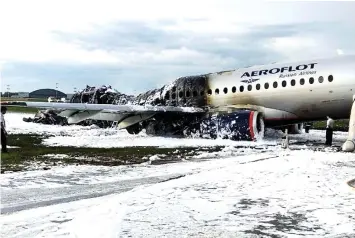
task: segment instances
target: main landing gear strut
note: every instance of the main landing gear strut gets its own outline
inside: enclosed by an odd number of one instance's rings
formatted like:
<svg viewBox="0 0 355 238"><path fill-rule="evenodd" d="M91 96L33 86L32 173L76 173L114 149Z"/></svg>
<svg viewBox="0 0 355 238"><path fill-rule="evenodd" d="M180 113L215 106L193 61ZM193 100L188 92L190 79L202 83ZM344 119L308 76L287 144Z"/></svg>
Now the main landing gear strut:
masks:
<svg viewBox="0 0 355 238"><path fill-rule="evenodd" d="M346 152L353 152L355 149L355 94L353 97L353 104L351 110L350 118L349 122L349 126L348 137L342 147L342 150Z"/></svg>

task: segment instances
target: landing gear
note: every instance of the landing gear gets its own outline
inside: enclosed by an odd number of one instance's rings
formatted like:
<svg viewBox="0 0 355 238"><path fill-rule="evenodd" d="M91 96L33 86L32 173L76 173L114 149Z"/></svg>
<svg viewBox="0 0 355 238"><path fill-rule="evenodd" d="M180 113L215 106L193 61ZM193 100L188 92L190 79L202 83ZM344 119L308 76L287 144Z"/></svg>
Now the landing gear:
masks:
<svg viewBox="0 0 355 238"><path fill-rule="evenodd" d="M138 134L142 129L141 125L138 123L135 124L130 126L126 128L127 132L130 134Z"/></svg>
<svg viewBox="0 0 355 238"><path fill-rule="evenodd" d="M309 133L309 131L312 125L310 124L312 123L306 123L305 126L305 133Z"/></svg>
<svg viewBox="0 0 355 238"><path fill-rule="evenodd" d="M349 126L348 137L342 147L342 150L346 152L353 152L355 149L355 94L353 97L353 104L351 110L350 118L349 122Z"/></svg>
<svg viewBox="0 0 355 238"><path fill-rule="evenodd" d="M281 146L284 150L285 149L289 148L289 139L288 132L288 128L286 128L283 136L282 137L282 142Z"/></svg>
<svg viewBox="0 0 355 238"><path fill-rule="evenodd" d="M149 135L156 135L157 133L157 123L154 121L150 121L147 123L146 130L146 134Z"/></svg>

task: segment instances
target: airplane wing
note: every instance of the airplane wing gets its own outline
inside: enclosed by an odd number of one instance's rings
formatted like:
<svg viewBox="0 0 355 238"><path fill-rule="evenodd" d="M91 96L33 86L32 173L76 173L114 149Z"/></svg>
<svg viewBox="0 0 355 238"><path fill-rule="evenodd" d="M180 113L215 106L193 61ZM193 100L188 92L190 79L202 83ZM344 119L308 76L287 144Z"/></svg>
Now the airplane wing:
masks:
<svg viewBox="0 0 355 238"><path fill-rule="evenodd" d="M160 112L169 112L192 113L200 113L205 111L204 109L195 107L158 106L146 105L145 106L137 105L124 105L102 104L71 103L60 103L38 102L16 101L1 102L2 107L3 106L25 107L43 109L51 109L59 111L58 115L65 117L67 117L69 124L74 124L87 119L112 121L116 121L120 124L119 128L124 128L132 124L149 118Z"/></svg>
<svg viewBox="0 0 355 238"><path fill-rule="evenodd" d="M25 107L43 109L69 110L86 111L86 110L93 111L102 110L115 112L119 113L132 112L182 112L189 113L204 112L204 109L195 107L187 107L165 106L157 106L147 105L143 106L139 105L125 105L103 104L97 104L75 103L59 103L37 102L15 101L8 101L4 102L1 102L1 105L8 106Z"/></svg>

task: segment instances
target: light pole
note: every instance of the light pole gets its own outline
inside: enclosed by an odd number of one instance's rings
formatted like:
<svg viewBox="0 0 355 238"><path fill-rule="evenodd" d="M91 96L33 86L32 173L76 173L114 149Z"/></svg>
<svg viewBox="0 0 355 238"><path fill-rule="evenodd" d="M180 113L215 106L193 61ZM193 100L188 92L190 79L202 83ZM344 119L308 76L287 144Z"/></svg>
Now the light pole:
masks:
<svg viewBox="0 0 355 238"><path fill-rule="evenodd" d="M55 97L57 100L57 95L58 83L56 83L56 86Z"/></svg>
<svg viewBox="0 0 355 238"><path fill-rule="evenodd" d="M10 85L6 85L7 87L8 99L10 97L9 93L10 87Z"/></svg>

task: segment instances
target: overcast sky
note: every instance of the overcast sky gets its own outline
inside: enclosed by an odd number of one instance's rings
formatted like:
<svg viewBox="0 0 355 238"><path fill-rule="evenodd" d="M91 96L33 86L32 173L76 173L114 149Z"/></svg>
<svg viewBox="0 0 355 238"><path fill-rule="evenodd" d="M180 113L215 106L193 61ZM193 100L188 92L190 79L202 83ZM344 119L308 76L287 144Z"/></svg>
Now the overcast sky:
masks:
<svg viewBox="0 0 355 238"><path fill-rule="evenodd" d="M119 91L127 93L137 93L161 86L181 76L200 74L258 64L335 56L340 53L347 54L355 54L355 2L288 2L284 1L272 2L260 1L212 0L139 0L120 1L116 0L80 1L82 0L40 1L35 0L27 1L10 0L0 2L0 53L1 91L5 91L9 83L11 91L31 91L41 88L55 88L58 82L58 89L66 93L73 93L74 87L81 89L87 86L111 85Z"/></svg>

